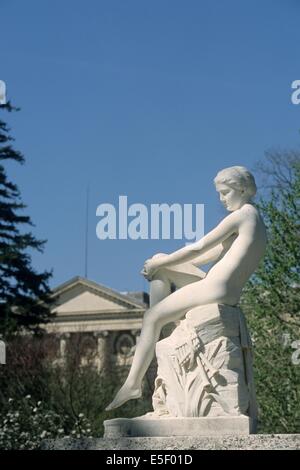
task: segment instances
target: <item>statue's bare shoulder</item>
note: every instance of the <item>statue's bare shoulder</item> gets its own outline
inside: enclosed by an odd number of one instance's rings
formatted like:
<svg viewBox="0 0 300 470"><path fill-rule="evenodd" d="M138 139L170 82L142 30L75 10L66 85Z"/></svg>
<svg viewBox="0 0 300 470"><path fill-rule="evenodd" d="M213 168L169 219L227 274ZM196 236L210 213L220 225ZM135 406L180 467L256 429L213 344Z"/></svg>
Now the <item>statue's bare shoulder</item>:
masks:
<svg viewBox="0 0 300 470"><path fill-rule="evenodd" d="M234 212L234 213L229 215L228 217L233 216L235 216L235 220L238 226L240 227L243 225L253 225L260 226L264 227L264 224L260 214L257 208L252 204L249 203L244 205L239 209Z"/></svg>

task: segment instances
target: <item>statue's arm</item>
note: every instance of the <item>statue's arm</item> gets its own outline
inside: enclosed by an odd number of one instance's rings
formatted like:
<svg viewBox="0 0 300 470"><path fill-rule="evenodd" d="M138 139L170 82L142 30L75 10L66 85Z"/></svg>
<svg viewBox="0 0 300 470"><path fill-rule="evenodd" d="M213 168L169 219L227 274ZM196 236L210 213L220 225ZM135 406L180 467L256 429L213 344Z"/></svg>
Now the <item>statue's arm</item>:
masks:
<svg viewBox="0 0 300 470"><path fill-rule="evenodd" d="M220 259L224 249L223 245L220 242L220 244L204 253L199 256L198 256L191 261L193 265L199 267L209 263L218 261Z"/></svg>
<svg viewBox="0 0 300 470"><path fill-rule="evenodd" d="M167 267L186 262L196 259L214 249L230 236L238 231L241 220L240 212L237 210L225 218L219 225L200 240L194 243L184 247L168 255L150 261L151 270L155 270L161 267ZM216 249L214 253L216 254Z"/></svg>

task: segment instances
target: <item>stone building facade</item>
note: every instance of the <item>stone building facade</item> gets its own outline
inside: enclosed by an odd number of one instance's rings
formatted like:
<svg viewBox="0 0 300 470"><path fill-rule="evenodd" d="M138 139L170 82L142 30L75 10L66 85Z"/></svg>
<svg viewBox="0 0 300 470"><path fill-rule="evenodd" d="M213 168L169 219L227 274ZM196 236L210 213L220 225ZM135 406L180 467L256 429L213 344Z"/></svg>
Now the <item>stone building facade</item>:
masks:
<svg viewBox="0 0 300 470"><path fill-rule="evenodd" d="M85 361L87 357L91 357L98 370L108 369L113 370L118 366L130 365L134 351L141 329L143 315L148 306L148 295L142 292L134 293L122 293L87 279L79 277L74 278L57 287L53 292L54 305L52 309L53 316L50 322L45 326L47 333L57 340L57 361L64 361L69 350L77 351L79 343L82 352L81 363Z"/></svg>

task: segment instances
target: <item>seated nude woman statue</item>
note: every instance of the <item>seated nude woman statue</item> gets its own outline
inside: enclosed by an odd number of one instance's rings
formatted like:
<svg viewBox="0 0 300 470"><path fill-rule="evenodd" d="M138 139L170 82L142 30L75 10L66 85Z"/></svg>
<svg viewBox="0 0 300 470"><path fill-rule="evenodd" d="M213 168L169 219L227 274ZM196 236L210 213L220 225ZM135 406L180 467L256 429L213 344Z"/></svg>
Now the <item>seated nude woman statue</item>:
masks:
<svg viewBox="0 0 300 470"><path fill-rule="evenodd" d="M264 254L266 245L266 230L259 213L251 202L251 198L256 194L256 187L254 177L245 167L235 166L223 170L218 173L214 181L221 201L230 214L222 220L220 224L201 239L170 254L159 254L146 261L142 273L150 282L150 307L145 313L140 338L137 344L130 372L124 384L106 410L117 408L127 401L141 396L141 390L142 380L153 358L156 343L159 339L161 330L167 323L179 320L190 310L198 306L215 303L235 306L239 301L242 290L246 282L255 270ZM206 275L197 267L210 262L215 262ZM176 285L177 290L171 294L171 283Z"/></svg>

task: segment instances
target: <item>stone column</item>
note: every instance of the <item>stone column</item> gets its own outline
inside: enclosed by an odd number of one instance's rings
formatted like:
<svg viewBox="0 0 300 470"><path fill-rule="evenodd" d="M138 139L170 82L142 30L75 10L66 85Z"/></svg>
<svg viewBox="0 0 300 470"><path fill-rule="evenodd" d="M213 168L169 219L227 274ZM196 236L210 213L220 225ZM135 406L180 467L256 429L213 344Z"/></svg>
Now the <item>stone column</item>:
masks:
<svg viewBox="0 0 300 470"><path fill-rule="evenodd" d="M109 347L108 340L109 332L107 331L101 331L99 332L94 332L94 335L97 339L97 366L99 371L102 370L107 369L109 364Z"/></svg>
<svg viewBox="0 0 300 470"><path fill-rule="evenodd" d="M67 345L67 339L71 338L70 337L70 333L65 333L60 335L60 360L64 361L66 357Z"/></svg>
<svg viewBox="0 0 300 470"><path fill-rule="evenodd" d="M0 340L0 364L6 364L6 345L4 341L2 340Z"/></svg>

